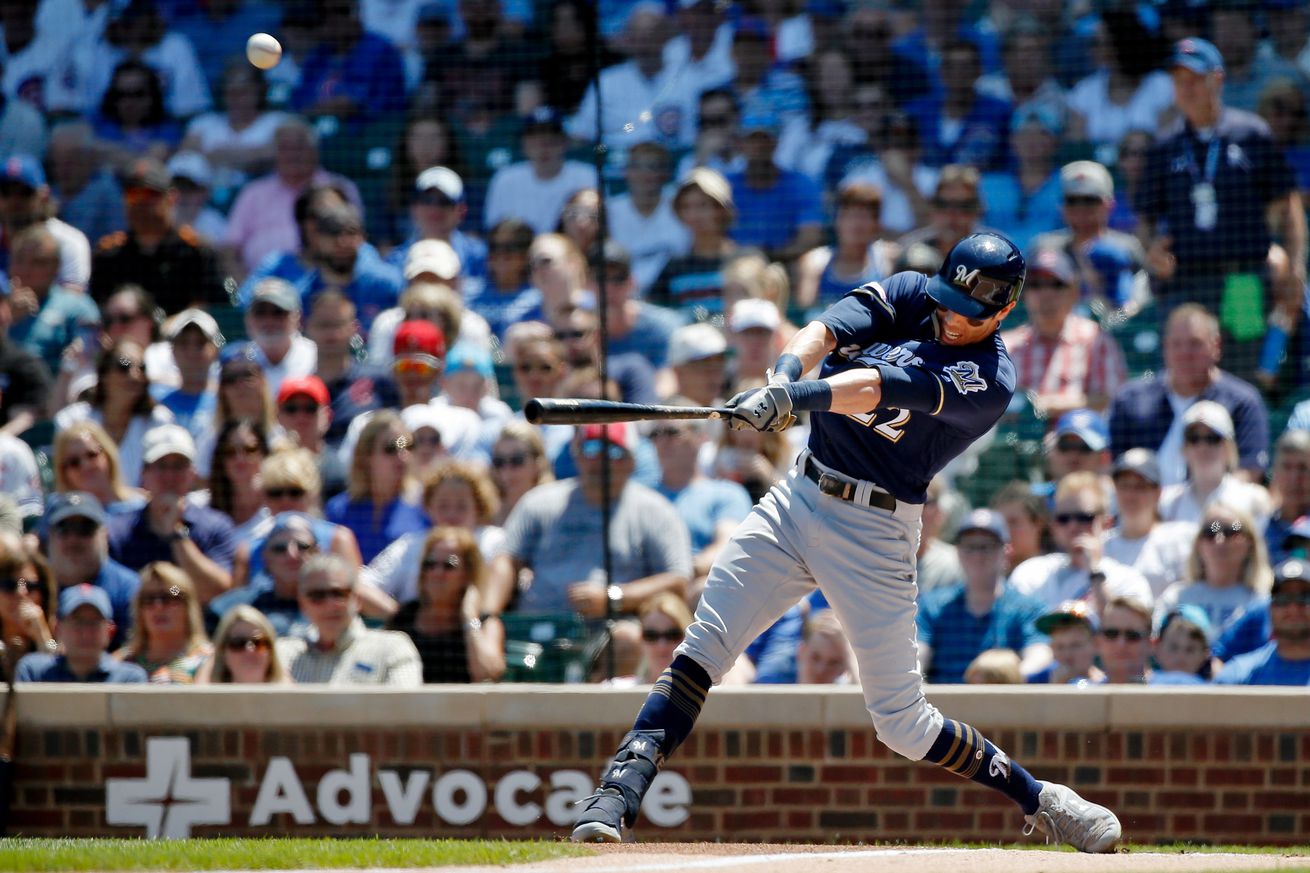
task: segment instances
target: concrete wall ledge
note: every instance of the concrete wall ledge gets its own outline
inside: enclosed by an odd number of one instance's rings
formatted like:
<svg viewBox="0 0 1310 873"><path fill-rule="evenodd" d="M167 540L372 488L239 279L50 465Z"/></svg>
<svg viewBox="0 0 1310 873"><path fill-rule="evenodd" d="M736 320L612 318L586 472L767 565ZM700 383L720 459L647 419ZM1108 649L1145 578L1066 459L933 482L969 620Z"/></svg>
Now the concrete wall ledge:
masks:
<svg viewBox="0 0 1310 873"><path fill-rule="evenodd" d="M299 726L346 727L482 727L485 731L590 727L600 730L624 729L644 700L646 688L616 690L594 686L495 685L435 686L417 690L261 687L257 686L173 687L32 685L18 686L19 722L25 728L130 727L158 726L206 728ZM942 686L927 688L927 697L952 717L991 728L1075 728L1080 730L1258 728L1304 728L1310 725L1310 690L1302 688L1229 688ZM709 728L798 729L853 729L871 725L858 687L775 686L715 689L698 724Z"/></svg>

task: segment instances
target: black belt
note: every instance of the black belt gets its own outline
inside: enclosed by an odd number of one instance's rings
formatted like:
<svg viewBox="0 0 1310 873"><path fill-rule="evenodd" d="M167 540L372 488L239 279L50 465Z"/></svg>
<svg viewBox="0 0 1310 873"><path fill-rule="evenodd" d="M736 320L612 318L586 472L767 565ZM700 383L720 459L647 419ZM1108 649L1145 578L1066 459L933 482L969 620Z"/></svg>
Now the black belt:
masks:
<svg viewBox="0 0 1310 873"><path fill-rule="evenodd" d="M803 474L809 479L817 484L821 493L851 502L855 502L859 481L838 473L821 471L811 456L807 457L803 466ZM885 492L870 490L865 501L858 502L894 513L897 505L895 498Z"/></svg>

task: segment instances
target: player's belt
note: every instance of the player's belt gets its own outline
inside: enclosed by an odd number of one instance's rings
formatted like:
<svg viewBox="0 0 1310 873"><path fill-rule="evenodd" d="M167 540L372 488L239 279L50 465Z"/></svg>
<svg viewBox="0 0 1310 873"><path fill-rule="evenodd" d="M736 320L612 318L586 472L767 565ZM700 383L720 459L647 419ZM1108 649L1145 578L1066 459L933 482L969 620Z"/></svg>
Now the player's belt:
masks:
<svg viewBox="0 0 1310 873"><path fill-rule="evenodd" d="M822 471L811 457L807 457L803 466L803 474L809 479L817 484L821 493L846 501L864 504L891 512L895 512L897 503L894 497L884 492L869 489L866 497L862 500L857 500L860 481L836 472Z"/></svg>

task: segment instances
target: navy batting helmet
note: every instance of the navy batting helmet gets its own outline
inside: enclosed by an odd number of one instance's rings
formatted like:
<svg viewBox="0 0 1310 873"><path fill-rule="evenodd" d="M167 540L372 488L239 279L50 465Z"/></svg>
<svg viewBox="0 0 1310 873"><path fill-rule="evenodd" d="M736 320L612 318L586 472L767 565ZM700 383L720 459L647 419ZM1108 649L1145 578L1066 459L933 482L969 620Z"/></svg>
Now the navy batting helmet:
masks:
<svg viewBox="0 0 1310 873"><path fill-rule="evenodd" d="M978 232L965 237L950 250L937 274L928 281L927 290L929 297L946 309L971 318L990 317L1018 298L1026 277L1026 262L1018 247L1007 238L994 232Z"/></svg>

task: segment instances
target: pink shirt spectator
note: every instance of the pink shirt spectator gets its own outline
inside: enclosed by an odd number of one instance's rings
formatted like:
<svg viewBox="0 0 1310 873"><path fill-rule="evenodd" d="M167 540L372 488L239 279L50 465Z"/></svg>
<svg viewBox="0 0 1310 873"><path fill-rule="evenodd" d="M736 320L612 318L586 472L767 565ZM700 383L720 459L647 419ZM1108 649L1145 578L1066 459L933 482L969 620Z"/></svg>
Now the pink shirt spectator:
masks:
<svg viewBox="0 0 1310 873"><path fill-rule="evenodd" d="M239 251L246 270L253 270L269 253L300 250L299 232L294 220L294 202L305 186L291 187L275 172L248 183L241 191L230 212L226 243ZM362 211L363 204L355 184L345 177L320 169L312 177L311 184L333 184L341 187L355 206Z"/></svg>
<svg viewBox="0 0 1310 873"><path fill-rule="evenodd" d="M1126 368L1122 352L1114 338L1087 317L1069 314L1057 338L1041 337L1030 324L1003 333L1002 338L1015 364L1018 390L1035 391L1048 405L1065 406L1070 402L1081 404L1079 397L1112 397L1126 379Z"/></svg>

